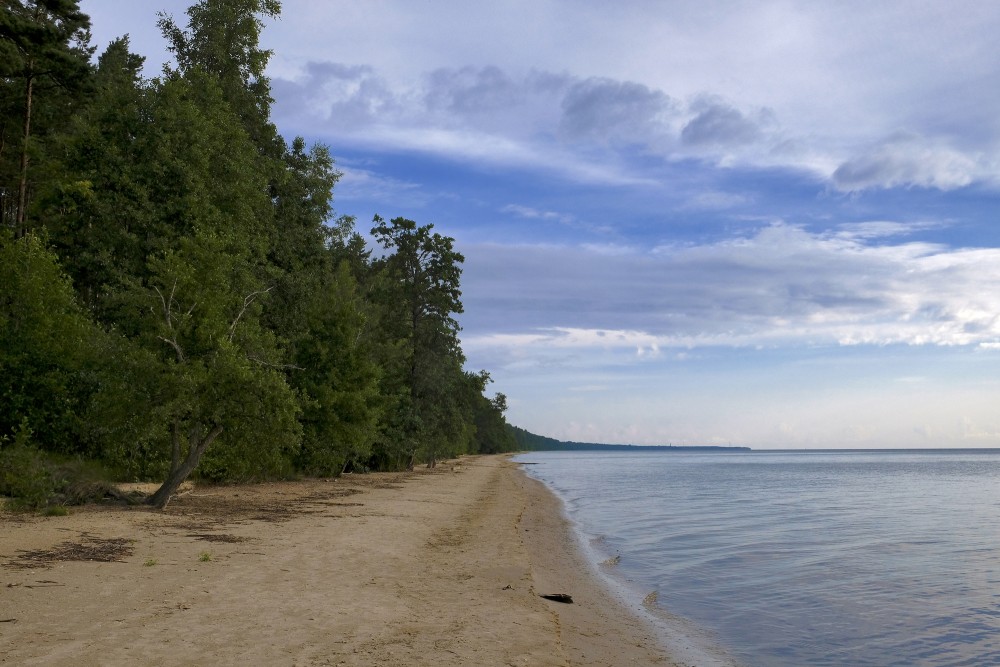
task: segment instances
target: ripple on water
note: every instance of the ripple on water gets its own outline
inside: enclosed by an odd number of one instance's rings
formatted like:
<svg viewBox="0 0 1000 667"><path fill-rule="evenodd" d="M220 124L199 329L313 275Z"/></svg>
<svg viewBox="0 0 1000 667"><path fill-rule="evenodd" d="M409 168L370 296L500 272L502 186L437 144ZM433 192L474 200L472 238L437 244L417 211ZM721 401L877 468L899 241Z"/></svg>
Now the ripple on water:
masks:
<svg viewBox="0 0 1000 667"><path fill-rule="evenodd" d="M637 604L674 629L685 627L698 642L723 644L739 662L750 666L785 667L836 665L1000 665L1000 532L983 529L1000 521L1000 454L994 451L938 452L763 452L736 454L643 453L533 453L530 473L548 483L566 502L567 510L583 534L602 536L590 546L606 564L601 569Z"/></svg>

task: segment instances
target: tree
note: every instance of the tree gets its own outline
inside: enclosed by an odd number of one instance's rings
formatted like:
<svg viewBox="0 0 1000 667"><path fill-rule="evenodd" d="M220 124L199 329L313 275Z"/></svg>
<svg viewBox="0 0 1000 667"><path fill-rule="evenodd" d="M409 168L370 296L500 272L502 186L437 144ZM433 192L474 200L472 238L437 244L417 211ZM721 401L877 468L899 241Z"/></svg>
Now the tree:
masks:
<svg viewBox="0 0 1000 667"><path fill-rule="evenodd" d="M381 331L387 340L380 357L385 370L383 392L393 400L392 415L383 434L381 456L389 466L410 465L419 453L425 454L432 465L443 442L462 435L461 411L456 409L456 385L464 359L458 341L459 324L453 316L462 312L460 283L462 255L454 250L454 239L433 232L433 225L419 226L409 219L395 218L388 223L376 215L371 233L388 254L374 263L378 276L376 300L380 303Z"/></svg>
<svg viewBox="0 0 1000 667"><path fill-rule="evenodd" d="M67 93L78 96L88 81L90 71L89 59L93 51L89 46L89 17L80 11L77 0L6 0L0 20L0 75L4 81L21 81L21 123L17 137L19 146L14 205L4 209L13 209L14 219L9 223L17 238L27 232L26 215L28 205L29 169L34 118L38 115L36 97L40 91L62 93L63 105L55 107L55 118L49 125L65 120L71 109L65 98ZM3 159L8 140L15 135L5 122L0 140L0 159Z"/></svg>
<svg viewBox="0 0 1000 667"><path fill-rule="evenodd" d="M197 467L206 478L239 479L269 474L287 474L300 442L299 405L284 376L285 361L278 339L262 322L263 303L272 291L267 256L274 212L268 185L272 172L225 99L215 78L197 68L182 75L174 70L147 85L137 81L137 63L120 42L102 56L102 65L128 64L134 74L104 78L93 106L67 139L61 181L74 187L53 192L48 213L83 296L105 325L124 335L138 349L132 356L145 362L124 364L122 372L133 377L132 385L145 388L134 397L147 399L142 411L146 424L135 424L123 432L138 432L149 462L145 471L160 471L165 481L150 501L161 507L184 478ZM116 101L128 101L118 116L111 111Z"/></svg>
<svg viewBox="0 0 1000 667"><path fill-rule="evenodd" d="M151 161L159 138L151 124L157 89L141 78L143 58L130 52L128 37L113 41L99 58L90 102L80 110L53 141L57 149L49 164L50 182L40 195L40 210L54 244L84 306L104 325L118 325L124 314L117 312L122 290L131 280L145 278L146 256L162 248L156 245L171 235L170 230L156 220L156 208L150 196L159 188Z"/></svg>
<svg viewBox="0 0 1000 667"><path fill-rule="evenodd" d="M264 282L270 206L267 196L267 174L261 170L258 153L211 78L193 71L184 77L172 76L164 83L154 107L157 135L153 163L159 174L151 197L173 234L165 234L163 251L151 253L147 262L148 279L133 288L133 299L145 306L138 330L147 348L159 350L165 412L169 418L171 465L166 481L150 502L162 506L179 483L205 458L204 476L240 479L286 468L299 443L298 404L283 375L283 360L276 337L262 323L262 305L273 288ZM208 448L225 433L227 437L220 447Z"/></svg>
<svg viewBox="0 0 1000 667"><path fill-rule="evenodd" d="M172 17L160 13L159 25L182 74L199 68L217 79L224 98L236 112L252 141L267 155L277 159L283 149L283 143L270 120L270 108L273 101L270 94L270 82L264 73L272 51L259 48L259 40L265 18L277 18L282 8L278 0L201 0L187 9L188 23L186 30L180 28Z"/></svg>
<svg viewBox="0 0 1000 667"><path fill-rule="evenodd" d="M76 305L70 284L60 269L56 258L36 235L30 234L14 240L9 232L0 231L0 439L24 428L30 430L36 443L45 450L67 454L87 454L86 425L82 418L91 396L98 387L96 372L99 362L101 332Z"/></svg>
<svg viewBox="0 0 1000 667"><path fill-rule="evenodd" d="M482 454L492 454L517 450L517 444L504 416L507 409L507 399L503 393L497 393L491 400L483 394L487 385L492 381L488 372L468 373L471 389L475 430L473 450Z"/></svg>
<svg viewBox="0 0 1000 667"><path fill-rule="evenodd" d="M290 384L299 391L302 401L303 443L297 462L299 469L310 474L337 475L349 466L358 467L368 461L382 411L378 369L373 362L364 337L365 317L360 294L346 262L341 262L335 272L325 275L314 294L302 304L309 327L291 343L291 359L296 369L289 373Z"/></svg>

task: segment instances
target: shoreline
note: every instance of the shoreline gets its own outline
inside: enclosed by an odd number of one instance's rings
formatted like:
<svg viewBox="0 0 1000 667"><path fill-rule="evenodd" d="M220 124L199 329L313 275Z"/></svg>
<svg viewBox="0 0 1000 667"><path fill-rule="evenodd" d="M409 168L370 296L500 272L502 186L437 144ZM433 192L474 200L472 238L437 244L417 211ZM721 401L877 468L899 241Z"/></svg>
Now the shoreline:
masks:
<svg viewBox="0 0 1000 667"><path fill-rule="evenodd" d="M276 665L682 665L668 658L651 623L616 599L588 562L555 494L503 454L446 461L433 470L344 476L337 479L222 487L198 487L173 501L163 513L143 508L91 506L73 510L69 516L47 518L0 513L0 664L95 665L271 664ZM543 593L569 593L574 605L541 599ZM107 557L107 562L64 558Z"/></svg>
<svg viewBox="0 0 1000 667"><path fill-rule="evenodd" d="M589 576L620 608L616 613L637 618L676 667L736 667L739 663L732 657L702 629L686 619L676 616L658 604L659 591L641 588L615 571L622 554L613 555L599 546L603 536L589 536L575 527L562 498L543 482L530 475L521 468L523 476L542 487L540 493L549 497L554 506L539 513L541 518L556 525L555 530L564 532L571 543L562 547L570 559L576 559L575 567ZM553 558L543 551L533 555L533 559L543 565ZM549 569L558 570L558 566L549 565Z"/></svg>

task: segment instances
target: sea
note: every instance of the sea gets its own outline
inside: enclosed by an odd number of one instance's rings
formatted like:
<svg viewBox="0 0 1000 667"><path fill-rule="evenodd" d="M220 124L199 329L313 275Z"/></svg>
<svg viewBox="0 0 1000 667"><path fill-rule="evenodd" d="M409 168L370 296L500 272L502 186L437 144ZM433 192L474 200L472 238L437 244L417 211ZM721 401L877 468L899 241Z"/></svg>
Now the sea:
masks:
<svg viewBox="0 0 1000 667"><path fill-rule="evenodd" d="M626 604L653 620L667 648L692 665L759 667L879 666L1000 666L1000 450L662 451L536 452L516 456L529 475L542 481L560 498L596 571Z"/></svg>

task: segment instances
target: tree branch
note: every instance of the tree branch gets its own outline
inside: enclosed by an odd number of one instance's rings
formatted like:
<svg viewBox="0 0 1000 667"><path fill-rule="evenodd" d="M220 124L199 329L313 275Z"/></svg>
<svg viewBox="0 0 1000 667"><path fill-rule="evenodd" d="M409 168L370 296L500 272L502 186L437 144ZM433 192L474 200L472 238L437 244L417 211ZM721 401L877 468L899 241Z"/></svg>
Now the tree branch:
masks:
<svg viewBox="0 0 1000 667"><path fill-rule="evenodd" d="M182 349L178 343L174 340L169 339L162 336L158 336L159 339L168 344L175 349L178 359L179 363L184 363L186 360Z"/></svg>
<svg viewBox="0 0 1000 667"><path fill-rule="evenodd" d="M270 362L268 362L253 356L247 356L247 359L266 367L281 370L297 370L302 371L307 369L300 367L291 364L277 364Z"/></svg>
<svg viewBox="0 0 1000 667"><path fill-rule="evenodd" d="M274 286L266 288L268 289L253 292L245 297L243 306L241 310L233 321L230 326L228 339L231 343L234 337L236 328L240 320L245 313L249 306L253 303L257 296L270 292Z"/></svg>

